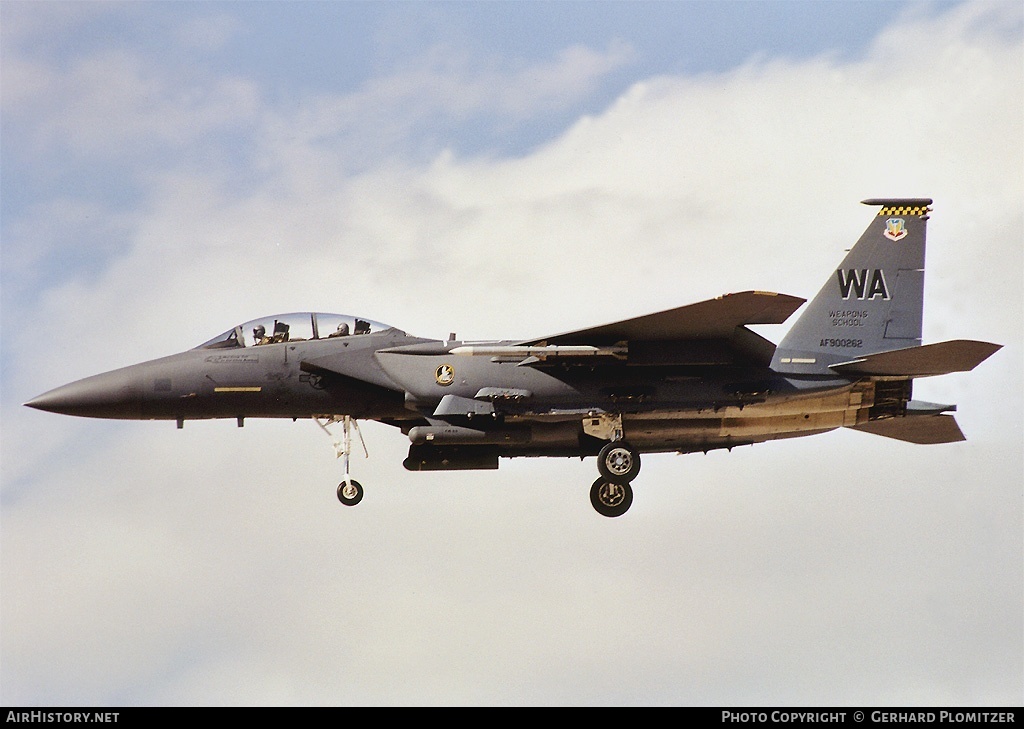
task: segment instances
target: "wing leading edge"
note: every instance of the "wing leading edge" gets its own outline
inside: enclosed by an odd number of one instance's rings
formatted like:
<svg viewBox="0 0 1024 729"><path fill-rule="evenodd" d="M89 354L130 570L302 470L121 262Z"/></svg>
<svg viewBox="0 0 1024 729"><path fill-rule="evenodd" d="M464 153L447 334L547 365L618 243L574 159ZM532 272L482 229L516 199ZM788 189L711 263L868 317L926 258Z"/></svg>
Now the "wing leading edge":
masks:
<svg viewBox="0 0 1024 729"><path fill-rule="evenodd" d="M748 291L731 294L677 308L586 329L567 332L516 343L522 345L611 345L621 341L655 341L701 339L729 339L736 328L749 324L781 324L806 301L802 298L770 292Z"/></svg>
<svg viewBox="0 0 1024 729"><path fill-rule="evenodd" d="M627 364L640 365L675 364L730 364L738 358L763 364L770 362L775 345L744 326L750 324L781 324L806 301L802 298L770 292L748 291L731 294L677 308L585 329L572 331L514 343L520 347L611 347L628 344Z"/></svg>

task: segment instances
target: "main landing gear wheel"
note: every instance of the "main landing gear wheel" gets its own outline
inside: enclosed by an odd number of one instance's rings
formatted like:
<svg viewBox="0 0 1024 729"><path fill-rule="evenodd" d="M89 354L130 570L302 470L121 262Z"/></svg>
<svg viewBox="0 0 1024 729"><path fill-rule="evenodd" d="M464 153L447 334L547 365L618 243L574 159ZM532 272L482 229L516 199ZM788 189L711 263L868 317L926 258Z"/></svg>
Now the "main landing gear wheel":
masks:
<svg viewBox="0 0 1024 729"><path fill-rule="evenodd" d="M598 478L593 484L590 493L591 502L595 510L602 515L608 517L617 517L622 515L630 508L633 498L633 492L630 483L620 484L608 481L603 478Z"/></svg>
<svg viewBox="0 0 1024 729"><path fill-rule="evenodd" d="M618 484L627 484L635 479L640 470L640 458L639 453L623 440L606 443L598 453L598 469L603 478L610 482Z"/></svg>
<svg viewBox="0 0 1024 729"><path fill-rule="evenodd" d="M337 490L337 495L340 502L347 506L354 506L360 502L364 493L363 488L358 481L352 480L348 480L340 483Z"/></svg>

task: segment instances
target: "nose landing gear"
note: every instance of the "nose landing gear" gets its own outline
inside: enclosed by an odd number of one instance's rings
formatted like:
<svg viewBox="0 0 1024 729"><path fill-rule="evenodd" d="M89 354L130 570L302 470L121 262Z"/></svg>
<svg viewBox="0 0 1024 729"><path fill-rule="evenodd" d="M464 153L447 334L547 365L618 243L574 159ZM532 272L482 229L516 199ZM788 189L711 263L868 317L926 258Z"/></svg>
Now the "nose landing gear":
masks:
<svg viewBox="0 0 1024 729"><path fill-rule="evenodd" d="M349 470L349 459L351 452L351 432L353 428L358 436L366 457L368 457L368 453L356 420L347 416L333 416L325 418L314 418L315 422L328 436L332 437L336 455L343 460L344 477L337 489L337 496L340 502L347 506L354 506L362 500L364 491L360 483L351 478ZM341 440L335 438L327 426L341 422L344 430Z"/></svg>

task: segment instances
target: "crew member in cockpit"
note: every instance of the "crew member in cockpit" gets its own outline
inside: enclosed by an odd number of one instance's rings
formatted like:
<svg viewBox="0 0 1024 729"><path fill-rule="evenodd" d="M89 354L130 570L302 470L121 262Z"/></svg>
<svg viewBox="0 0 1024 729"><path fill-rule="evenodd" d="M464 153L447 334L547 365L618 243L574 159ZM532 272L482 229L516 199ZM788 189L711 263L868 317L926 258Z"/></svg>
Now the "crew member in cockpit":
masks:
<svg viewBox="0 0 1024 729"><path fill-rule="evenodd" d="M331 338L347 336L349 335L349 325L345 322L341 322L337 327L336 331L328 335L328 338Z"/></svg>
<svg viewBox="0 0 1024 729"><path fill-rule="evenodd" d="M253 329L254 343L256 346L271 343L272 339L266 336L266 328L262 325L258 325Z"/></svg>

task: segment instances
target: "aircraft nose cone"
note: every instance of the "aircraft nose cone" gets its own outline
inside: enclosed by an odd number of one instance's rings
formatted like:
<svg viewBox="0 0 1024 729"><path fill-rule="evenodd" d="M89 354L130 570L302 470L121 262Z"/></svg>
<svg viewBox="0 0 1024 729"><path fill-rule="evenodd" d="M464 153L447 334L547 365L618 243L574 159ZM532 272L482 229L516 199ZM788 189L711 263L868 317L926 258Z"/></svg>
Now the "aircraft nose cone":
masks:
<svg viewBox="0 0 1024 729"><path fill-rule="evenodd" d="M62 414L88 417L109 418L141 418L141 398L139 389L134 382L134 378L123 370L117 370L87 378L56 388L26 402L26 406L40 410Z"/></svg>

